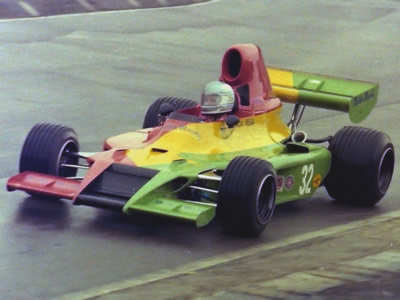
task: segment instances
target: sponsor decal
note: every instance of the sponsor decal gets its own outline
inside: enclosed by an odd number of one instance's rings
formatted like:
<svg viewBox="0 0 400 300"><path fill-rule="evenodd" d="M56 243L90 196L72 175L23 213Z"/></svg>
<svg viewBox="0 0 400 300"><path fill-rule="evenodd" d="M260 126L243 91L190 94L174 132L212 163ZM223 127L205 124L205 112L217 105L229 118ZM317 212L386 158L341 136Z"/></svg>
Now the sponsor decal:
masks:
<svg viewBox="0 0 400 300"><path fill-rule="evenodd" d="M255 125L255 120L250 118L251 119L240 120L240 122L233 128L228 128L228 127L225 122L221 125L220 132L220 136L225 139L229 138L232 134L234 129L237 128L239 128L245 126L251 126Z"/></svg>
<svg viewBox="0 0 400 300"><path fill-rule="evenodd" d="M313 187L316 188L320 186L321 182L322 179L321 174L317 173L317 175L316 173L312 181L312 183Z"/></svg>
<svg viewBox="0 0 400 300"><path fill-rule="evenodd" d="M244 122L246 126L251 126L255 124L255 123L254 119L246 119Z"/></svg>
<svg viewBox="0 0 400 300"><path fill-rule="evenodd" d="M290 175L286 177L284 185L285 187L285 189L290 190L293 188L295 182L294 177L295 176Z"/></svg>
<svg viewBox="0 0 400 300"><path fill-rule="evenodd" d="M283 187L284 177L282 176L277 176L276 178L277 186L277 190L278 192L282 192L283 191Z"/></svg>
<svg viewBox="0 0 400 300"><path fill-rule="evenodd" d="M201 136L199 132L190 128L189 128L185 125L177 128L180 130L182 130L190 133L194 135L199 140L201 140Z"/></svg>

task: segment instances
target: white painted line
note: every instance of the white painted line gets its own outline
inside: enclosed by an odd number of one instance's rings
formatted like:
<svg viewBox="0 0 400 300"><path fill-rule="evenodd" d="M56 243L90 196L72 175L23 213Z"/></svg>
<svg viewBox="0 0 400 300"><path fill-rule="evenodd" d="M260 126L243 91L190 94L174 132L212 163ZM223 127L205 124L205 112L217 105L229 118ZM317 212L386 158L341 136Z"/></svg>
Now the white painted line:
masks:
<svg viewBox="0 0 400 300"><path fill-rule="evenodd" d="M127 0L129 4L130 3L133 7L142 7L142 5L139 1L135 0Z"/></svg>
<svg viewBox="0 0 400 300"><path fill-rule="evenodd" d="M341 280L345 282L348 281L361 282L370 280L375 273L370 270L364 270L360 271L355 269L344 266L336 266L329 270L324 269L320 270L312 270L306 271L306 273L317 276L321 277L337 279Z"/></svg>
<svg viewBox="0 0 400 300"><path fill-rule="evenodd" d="M384 271L391 271L396 272L400 271L400 252L392 251L387 251L376 255L373 255L359 259L349 262L345 262L341 264L354 267L361 268L370 269Z"/></svg>
<svg viewBox="0 0 400 300"><path fill-rule="evenodd" d="M36 17L40 15L38 11L32 6L30 4L23 1L20 1L16 3L26 12L32 16Z"/></svg>
<svg viewBox="0 0 400 300"><path fill-rule="evenodd" d="M79 13L59 15L47 16L41 16L34 18L26 18L4 19L0 19L0 23L13 22L20 22L29 20L30 21L38 21L48 19L70 18L75 17L99 16L115 14L128 14L137 13L141 11L164 10L181 9L187 7L191 7L207 5L222 1L228 1L226 0L212 0L207 2L195 3L186 5L167 7L161 7L151 8L132 10L127 9L127 10L103 11Z"/></svg>
<svg viewBox="0 0 400 300"><path fill-rule="evenodd" d="M289 298L293 293L298 294L307 294L319 292L329 288L335 287L343 284L343 281L338 279L328 278L321 277L306 273L294 273L283 277L262 282L256 284L251 286L250 289L252 290L251 294L258 291L257 295L265 296L269 296L273 297L277 290L286 294L285 298Z"/></svg>
<svg viewBox="0 0 400 300"><path fill-rule="evenodd" d="M86 1L88 0L76 0L80 5L88 10L93 11L95 11L95 7L88 2Z"/></svg>
<svg viewBox="0 0 400 300"><path fill-rule="evenodd" d="M313 239L353 230L362 227L371 225L400 217L400 209L392 212L367 219L316 231L288 238L283 240L268 244L264 244L250 248L229 253L191 263L174 269L166 269L134 278L122 281L95 287L84 291L68 294L56 299L65 300L82 300L103 295L125 289L130 288L173 277L198 271L202 269L214 266L263 252L291 245Z"/></svg>

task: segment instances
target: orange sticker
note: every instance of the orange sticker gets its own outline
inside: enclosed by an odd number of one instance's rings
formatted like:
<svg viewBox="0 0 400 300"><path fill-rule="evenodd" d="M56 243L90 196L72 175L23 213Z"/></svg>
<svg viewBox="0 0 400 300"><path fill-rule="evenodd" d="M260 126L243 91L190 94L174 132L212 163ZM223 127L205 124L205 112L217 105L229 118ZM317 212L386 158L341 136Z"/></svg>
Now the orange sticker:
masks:
<svg viewBox="0 0 400 300"><path fill-rule="evenodd" d="M313 178L312 184L314 188L316 188L320 186L322 177L321 178L321 174L317 173Z"/></svg>

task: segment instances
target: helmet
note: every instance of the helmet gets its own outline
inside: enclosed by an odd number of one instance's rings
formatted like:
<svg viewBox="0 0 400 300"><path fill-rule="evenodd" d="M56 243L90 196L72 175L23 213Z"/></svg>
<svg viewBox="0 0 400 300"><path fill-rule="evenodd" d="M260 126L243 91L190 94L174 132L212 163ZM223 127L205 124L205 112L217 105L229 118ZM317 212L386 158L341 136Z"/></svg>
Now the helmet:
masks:
<svg viewBox="0 0 400 300"><path fill-rule="evenodd" d="M215 114L231 112L234 106L235 98L235 94L231 86L225 83L218 81L212 81L207 84L204 89L202 96L201 102L202 114Z"/></svg>

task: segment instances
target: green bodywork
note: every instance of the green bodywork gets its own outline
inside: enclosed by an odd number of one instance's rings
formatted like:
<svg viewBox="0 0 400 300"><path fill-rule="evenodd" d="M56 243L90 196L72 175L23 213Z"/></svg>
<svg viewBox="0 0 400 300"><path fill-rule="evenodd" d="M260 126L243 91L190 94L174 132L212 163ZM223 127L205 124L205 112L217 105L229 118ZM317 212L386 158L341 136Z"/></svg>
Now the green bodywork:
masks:
<svg viewBox="0 0 400 300"><path fill-rule="evenodd" d="M245 151L211 155L181 153L182 160L175 161L169 164L151 167L160 171L125 204L123 211L128 214L136 211L140 211L168 216L195 222L198 227L208 224L215 216L216 209L211 200L216 200L214 193L203 192L202 202L193 202L188 199L180 199L178 193L198 179L197 174L203 173L209 170L224 170L230 161L236 156L243 155L265 159L269 161L277 172L277 178L282 181L282 185L278 187L276 202L277 204L308 197L313 194L321 182L316 185L313 181L315 177L323 180L329 172L331 157L330 153L326 148L302 143L291 143L287 145L277 144ZM174 181L178 179L183 183L176 187ZM285 186L286 179L291 185ZM217 185L208 187L217 189Z"/></svg>

